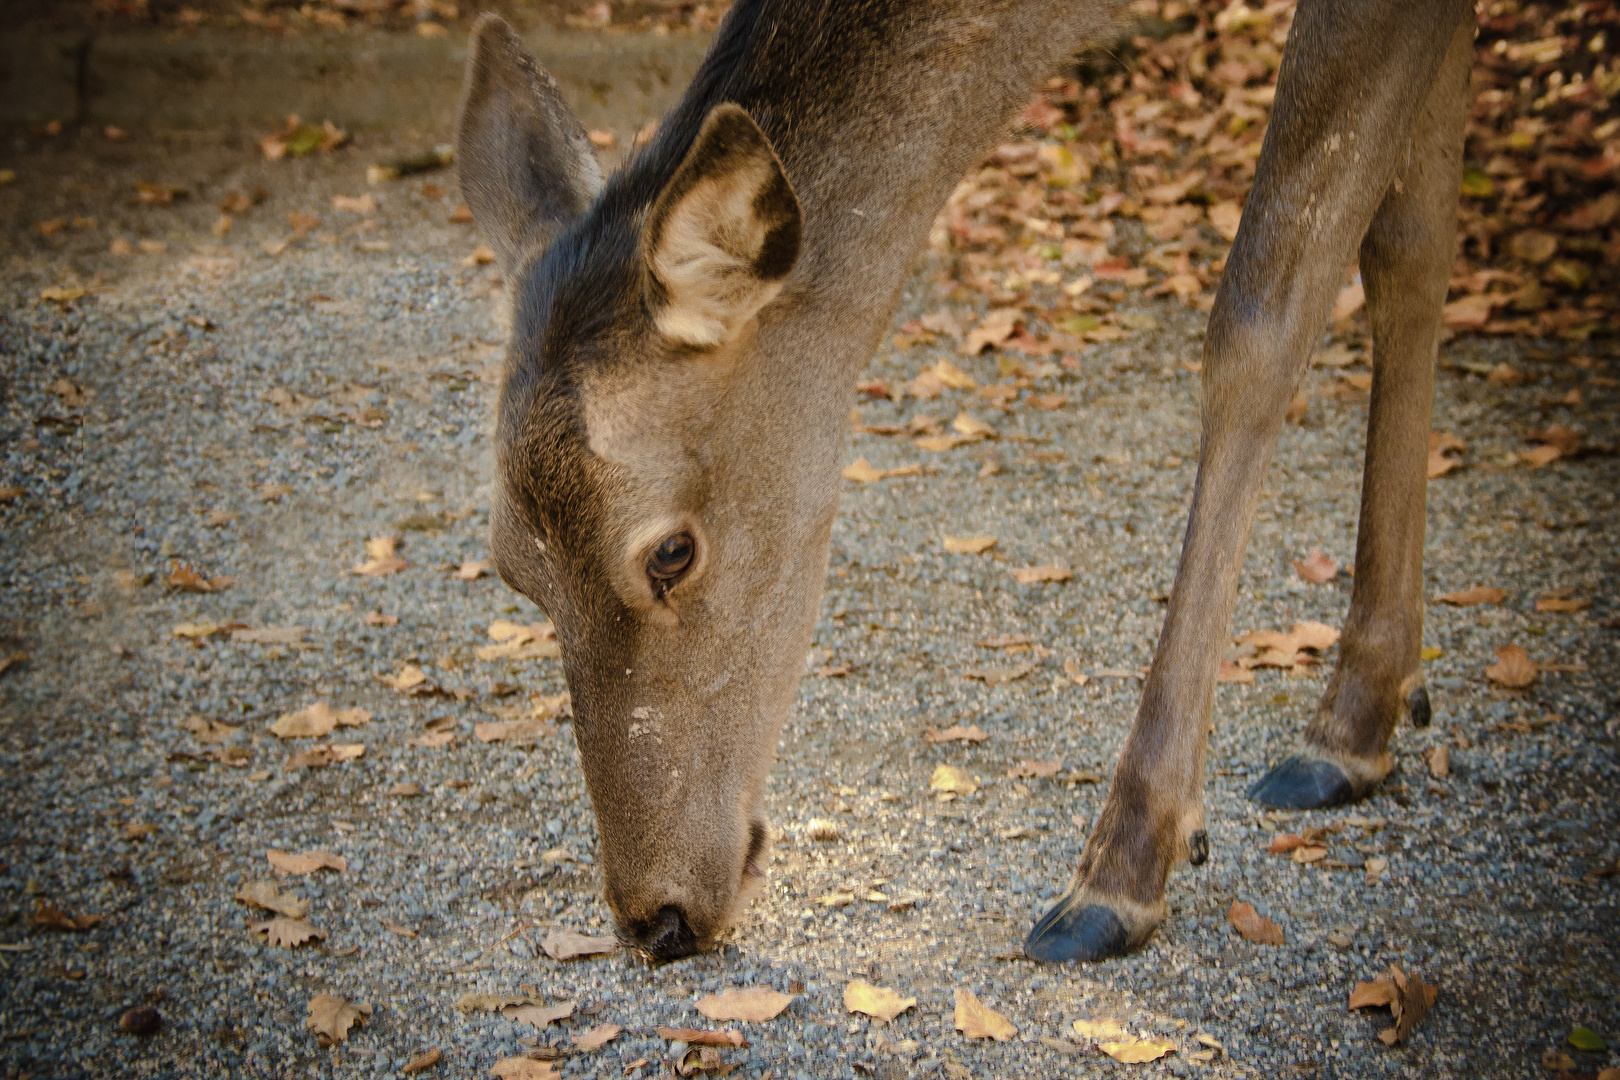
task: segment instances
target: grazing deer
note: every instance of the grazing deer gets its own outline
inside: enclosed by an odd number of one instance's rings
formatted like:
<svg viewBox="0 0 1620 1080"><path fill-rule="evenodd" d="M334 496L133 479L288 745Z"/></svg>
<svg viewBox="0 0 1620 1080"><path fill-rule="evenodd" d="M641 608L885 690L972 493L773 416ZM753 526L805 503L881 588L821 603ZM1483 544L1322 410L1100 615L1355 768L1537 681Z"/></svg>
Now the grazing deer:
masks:
<svg viewBox="0 0 1620 1080"><path fill-rule="evenodd" d="M853 384L878 343L934 216L1038 81L1119 17L1120 0L737 0L694 81L650 143L604 180L582 126L506 23L486 15L474 31L455 151L464 193L510 284L514 319L498 404L492 550L503 581L539 604L556 623L600 842L606 896L624 938L659 960L705 948L762 882L766 860L762 801L774 748L801 674L823 587ZM1300 751L1256 783L1250 795L1268 807L1323 807L1362 797L1392 768L1386 745L1401 715L1428 721L1419 657L1427 439L1441 311L1452 257L1473 24L1465 1L1303 0L1294 19L1254 185L1214 303L1204 347L1202 441L1194 498L1172 596L1133 727L1067 893L1034 927L1025 949L1036 960L1102 959L1139 946L1165 916L1164 887L1173 863L1207 859L1202 789L1208 717L1252 518L1274 443L1348 262L1359 252L1376 352L1353 594L1337 666Z"/></svg>

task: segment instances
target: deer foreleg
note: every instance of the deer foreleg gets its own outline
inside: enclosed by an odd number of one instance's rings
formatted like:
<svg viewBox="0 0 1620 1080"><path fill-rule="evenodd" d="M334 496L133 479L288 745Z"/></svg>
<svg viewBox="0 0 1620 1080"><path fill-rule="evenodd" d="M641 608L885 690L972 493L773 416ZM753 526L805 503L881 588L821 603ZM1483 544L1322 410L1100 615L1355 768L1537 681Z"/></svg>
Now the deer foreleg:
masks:
<svg viewBox="0 0 1620 1080"><path fill-rule="evenodd" d="M1408 138L1468 6L1460 2L1412 6L1388 0L1352 3L1319 0L1299 6L1280 74L1277 98L1253 189L1214 306L1204 352L1203 436L1194 500L1170 605L1134 724L1120 752L1111 789L1064 898L1034 926L1025 948L1039 960L1103 959L1141 944L1164 915L1164 884L1176 860L1203 861L1209 847L1203 830L1202 789L1207 728L1218 664L1235 602L1242 561L1263 477L1287 408L1334 299L1343 272L1407 154Z"/></svg>

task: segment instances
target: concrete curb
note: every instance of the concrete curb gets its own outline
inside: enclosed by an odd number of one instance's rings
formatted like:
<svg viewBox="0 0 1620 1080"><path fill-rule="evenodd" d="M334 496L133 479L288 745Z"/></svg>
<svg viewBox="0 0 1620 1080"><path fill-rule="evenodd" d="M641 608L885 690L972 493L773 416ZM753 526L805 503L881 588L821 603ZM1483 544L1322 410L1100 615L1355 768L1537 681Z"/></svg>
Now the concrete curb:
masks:
<svg viewBox="0 0 1620 1080"><path fill-rule="evenodd" d="M316 123L327 118L350 130L401 128L447 132L453 121L468 44L464 34L432 39L390 34L308 36L286 39L200 32L181 35L33 35L0 42L0 126L38 125L53 120L139 129L208 129L240 124L269 128L291 112ZM709 35L544 33L526 39L588 126L624 129L666 113L694 74L710 41Z"/></svg>

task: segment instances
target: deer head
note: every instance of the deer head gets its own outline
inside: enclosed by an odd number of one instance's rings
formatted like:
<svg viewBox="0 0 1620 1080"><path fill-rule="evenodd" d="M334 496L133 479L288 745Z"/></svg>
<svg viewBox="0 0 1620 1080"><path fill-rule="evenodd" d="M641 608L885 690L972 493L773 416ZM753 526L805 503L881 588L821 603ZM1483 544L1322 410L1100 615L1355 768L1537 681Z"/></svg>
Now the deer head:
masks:
<svg viewBox="0 0 1620 1080"><path fill-rule="evenodd" d="M475 31L456 143L463 191L510 284L514 319L498 405L492 552L504 582L535 601L555 622L574 704L574 728L597 821L606 895L623 935L657 958L672 958L700 949L731 923L766 865L763 793L776 742L801 671L819 599L836 496L843 401L822 410L827 437L805 440L806 418L796 412L792 357L817 348L791 321L801 208L772 145L748 112L734 104L714 105L604 183L582 126L506 23L487 16Z"/></svg>

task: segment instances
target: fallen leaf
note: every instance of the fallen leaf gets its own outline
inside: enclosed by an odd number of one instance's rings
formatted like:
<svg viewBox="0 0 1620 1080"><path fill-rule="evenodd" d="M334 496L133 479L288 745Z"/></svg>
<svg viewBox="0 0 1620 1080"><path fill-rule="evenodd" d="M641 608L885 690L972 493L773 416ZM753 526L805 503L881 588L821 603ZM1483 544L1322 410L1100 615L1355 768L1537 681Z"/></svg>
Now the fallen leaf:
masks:
<svg viewBox="0 0 1620 1080"><path fill-rule="evenodd" d="M414 665L406 664L402 668L399 674L394 676L384 675L375 675L376 680L400 692L407 693L428 681L428 677L422 669Z"/></svg>
<svg viewBox="0 0 1620 1080"><path fill-rule="evenodd" d="M208 622L193 623L189 622L183 622L173 627L171 631L173 636L195 641L200 641L215 635L224 633L226 629L223 624Z"/></svg>
<svg viewBox="0 0 1620 1080"><path fill-rule="evenodd" d="M427 731L421 735L407 740L411 745L431 749L438 749L452 744L456 737L456 732L452 730Z"/></svg>
<svg viewBox="0 0 1620 1080"><path fill-rule="evenodd" d="M1388 867L1388 859L1383 857L1368 857L1364 864L1364 874L1367 884L1375 884Z"/></svg>
<svg viewBox="0 0 1620 1080"><path fill-rule="evenodd" d="M1176 1051L1175 1045L1166 1041L1145 1039L1125 1041L1099 1043L1098 1048L1113 1059L1122 1063L1135 1064L1150 1062Z"/></svg>
<svg viewBox="0 0 1620 1080"><path fill-rule="evenodd" d="M355 575L367 577L381 577L397 573L406 568L409 564L395 554L397 539L390 536L379 536L366 540L367 559L353 567L351 571Z"/></svg>
<svg viewBox="0 0 1620 1080"><path fill-rule="evenodd" d="M1072 1026L1077 1035L1089 1041L1101 1039L1111 1039L1129 1034L1120 1021L1116 1018L1109 1017L1090 1020L1075 1020Z"/></svg>
<svg viewBox="0 0 1620 1080"><path fill-rule="evenodd" d="M1544 596L1537 599L1534 606L1536 611L1550 613L1576 613L1590 608L1593 602L1589 599L1560 596Z"/></svg>
<svg viewBox="0 0 1620 1080"><path fill-rule="evenodd" d="M1241 666L1235 662L1222 659L1219 665L1216 678L1216 683L1227 684L1231 683L1244 684L1250 684L1254 682L1256 677L1253 670Z"/></svg>
<svg viewBox="0 0 1620 1080"><path fill-rule="evenodd" d="M1001 634L977 641L975 645L985 648L996 648L1015 649L1033 644L1035 639L1031 634Z"/></svg>
<svg viewBox="0 0 1620 1080"><path fill-rule="evenodd" d="M520 660L561 657L560 645L556 640L554 624L548 620L538 623L524 625L501 619L495 619L486 633L499 644L477 648L474 653L480 661L507 660Z"/></svg>
<svg viewBox="0 0 1620 1080"><path fill-rule="evenodd" d="M333 711L325 702L319 702L296 712L283 715L270 725L272 733L284 739L326 736L338 726L361 726L371 722L371 714L366 710L359 708Z"/></svg>
<svg viewBox="0 0 1620 1080"><path fill-rule="evenodd" d="M1054 761L1044 762L1025 760L1008 769L1006 775L1010 778L1044 778L1054 776L1061 770L1061 762Z"/></svg>
<svg viewBox="0 0 1620 1080"><path fill-rule="evenodd" d="M407 926L389 918L380 919L380 925L389 932L402 937L414 938L418 937L419 930Z"/></svg>
<svg viewBox="0 0 1620 1080"><path fill-rule="evenodd" d="M700 999L695 1006L698 1012L712 1021L721 1022L731 1021L762 1022L775 1018L795 999L794 995L781 993L768 987L751 987L727 991Z"/></svg>
<svg viewBox="0 0 1620 1080"><path fill-rule="evenodd" d="M508 1006L538 1005L540 1000L528 994L505 995L489 992L470 991L459 996L454 1003L454 1007L462 1013L487 1012L497 1012Z"/></svg>
<svg viewBox="0 0 1620 1080"><path fill-rule="evenodd" d="M292 919L301 919L308 911L310 904L290 891L280 891L275 883L267 880L245 884L235 893L235 898L256 907L275 912Z"/></svg>
<svg viewBox="0 0 1620 1080"><path fill-rule="evenodd" d="M231 643L242 644L299 645L304 643L304 637L307 631L300 627L275 627L236 629L230 632Z"/></svg>
<svg viewBox="0 0 1620 1080"><path fill-rule="evenodd" d="M1066 582L1072 578L1072 573L1069 569L1053 565L1017 568L1009 571L1019 584L1026 585L1045 582Z"/></svg>
<svg viewBox="0 0 1620 1080"><path fill-rule="evenodd" d="M968 1038L989 1038L995 1041L1007 1041L1017 1034L1017 1027L1004 1016L985 1006L972 992L958 986L955 991L955 1003L954 1026Z"/></svg>
<svg viewBox="0 0 1620 1080"><path fill-rule="evenodd" d="M1442 744L1433 749L1427 757L1427 765L1430 773L1435 779L1444 778L1449 775L1449 749L1447 745Z"/></svg>
<svg viewBox="0 0 1620 1080"><path fill-rule="evenodd" d="M393 797L419 797L425 793L418 782L401 782L389 788L387 794Z"/></svg>
<svg viewBox="0 0 1620 1080"><path fill-rule="evenodd" d="M914 463L884 470L871 466L863 456L844 468L843 473L844 478L852 482L866 484L885 479L921 475L922 465Z"/></svg>
<svg viewBox="0 0 1620 1080"><path fill-rule="evenodd" d="M270 946L289 950L313 940L325 940L328 934L301 918L279 917L263 923L255 924L249 928L252 933L262 935Z"/></svg>
<svg viewBox="0 0 1620 1080"><path fill-rule="evenodd" d="M1306 841L1296 834L1280 833L1273 837L1266 849L1270 853L1288 853L1305 846Z"/></svg>
<svg viewBox="0 0 1620 1080"><path fill-rule="evenodd" d="M234 584L237 578L230 576L218 576L211 579L205 578L192 567L175 561L166 580L168 586L184 591L200 593L215 593L220 592Z"/></svg>
<svg viewBox="0 0 1620 1080"><path fill-rule="evenodd" d="M678 1028L661 1026L654 1029L661 1037L673 1041L685 1042L690 1045L701 1045L723 1047L739 1047L749 1045L742 1034L734 1029L728 1029L719 1031L689 1028Z"/></svg>
<svg viewBox="0 0 1620 1080"><path fill-rule="evenodd" d="M216 744L226 742L240 732L240 727L230 725L205 717L193 715L182 721L180 727L191 732L199 743L208 744Z"/></svg>
<svg viewBox="0 0 1620 1080"><path fill-rule="evenodd" d="M989 735L976 725L955 725L943 730L928 726L923 735L928 742L936 744L952 741L960 741L972 743L982 742L988 739Z"/></svg>
<svg viewBox="0 0 1620 1080"><path fill-rule="evenodd" d="M1544 444L1531 449L1519 452L1518 457L1532 468L1540 468L1563 456L1562 451L1556 446Z"/></svg>
<svg viewBox="0 0 1620 1080"><path fill-rule="evenodd" d="M617 1037L623 1030L621 1025L610 1023L602 1023L584 1032L571 1035L571 1041L574 1046L582 1050L594 1050L599 1049Z"/></svg>
<svg viewBox="0 0 1620 1080"><path fill-rule="evenodd" d="M1034 664L1026 663L1011 668L993 667L975 667L963 669L963 679L983 681L987 686L996 686L1020 679L1030 674L1034 669Z"/></svg>
<svg viewBox="0 0 1620 1080"><path fill-rule="evenodd" d="M356 759L364 755L366 747L362 744L328 744L316 745L290 755L285 762L284 771L294 771L305 768L322 768L338 762Z"/></svg>
<svg viewBox="0 0 1620 1080"><path fill-rule="evenodd" d="M456 569L453 576L460 580L468 581L477 580L481 577L492 572L493 565L491 560L469 560L461 563L458 569Z"/></svg>
<svg viewBox="0 0 1620 1080"><path fill-rule="evenodd" d="M1566 1038L1569 1044L1579 1050L1587 1052L1602 1052L1608 1048L1605 1040L1596 1032L1586 1026L1576 1026Z"/></svg>
<svg viewBox="0 0 1620 1080"><path fill-rule="evenodd" d="M1326 847L1315 845L1307 844L1293 850L1292 861L1299 864L1308 864L1325 860L1327 853Z"/></svg>
<svg viewBox="0 0 1620 1080"><path fill-rule="evenodd" d="M491 1067L490 1074L502 1080L560 1080L561 1074L557 1072L553 1062L536 1060L525 1057L510 1057L497 1060Z"/></svg>
<svg viewBox="0 0 1620 1080"><path fill-rule="evenodd" d="M531 1004L519 1005L507 1005L499 1010L502 1016L518 1024L526 1024L540 1030L552 1023L572 1016L576 1007L574 1002L566 1001L549 1006L543 1006Z"/></svg>
<svg viewBox="0 0 1620 1080"><path fill-rule="evenodd" d="M419 1056L413 1059L401 1068L401 1072L409 1075L422 1071L440 1062L443 1056L441 1051L436 1047L432 1047Z"/></svg>
<svg viewBox="0 0 1620 1080"><path fill-rule="evenodd" d="M929 787L933 790L964 795L971 794L978 790L978 786L965 771L949 764L940 764L930 776Z"/></svg>
<svg viewBox="0 0 1620 1080"><path fill-rule="evenodd" d="M557 727L548 721L541 719L522 719L524 720L480 722L474 724L475 737L485 743L501 741L517 743L531 742L557 733Z"/></svg>
<svg viewBox="0 0 1620 1080"><path fill-rule="evenodd" d="M275 871L284 874L306 875L321 869L330 869L340 872L346 872L347 862L344 857L324 850L313 850L295 854L291 854L277 849L269 849L266 853L267 860Z"/></svg>
<svg viewBox="0 0 1620 1080"><path fill-rule="evenodd" d="M36 897L32 921L37 926L74 932L82 932L90 929L102 922L105 916L97 914L70 916L42 897Z"/></svg>
<svg viewBox="0 0 1620 1080"><path fill-rule="evenodd" d="M379 611L371 611L366 614L364 621L367 625L374 626L390 627L399 624L398 616L385 614Z"/></svg>
<svg viewBox="0 0 1620 1080"><path fill-rule="evenodd" d="M846 1011L865 1014L888 1022L916 1005L916 998L903 996L894 990L876 986L864 980L856 979L847 984L843 992L843 1004Z"/></svg>
<svg viewBox="0 0 1620 1080"><path fill-rule="evenodd" d="M1511 644L1495 650L1498 662L1485 668L1485 674L1490 681L1511 689L1523 689L1535 682L1540 669L1520 645Z"/></svg>
<svg viewBox="0 0 1620 1080"><path fill-rule="evenodd" d="M331 197L331 205L334 210L345 212L367 214L375 212L377 204L374 196L368 193L357 197L336 194Z"/></svg>
<svg viewBox="0 0 1620 1080"><path fill-rule="evenodd" d="M613 952L619 947L619 942L613 937L587 935L572 931L558 930L551 933L542 944L543 950L554 959L561 960L603 955Z"/></svg>
<svg viewBox="0 0 1620 1080"><path fill-rule="evenodd" d="M995 545L997 541L996 537L979 535L967 537L943 537L943 545L945 552L953 554L981 554Z"/></svg>
<svg viewBox="0 0 1620 1080"><path fill-rule="evenodd" d="M1433 602L1447 604L1460 607L1500 603L1507 595L1505 590L1492 587L1476 586L1468 589L1439 594L1433 597Z"/></svg>
<svg viewBox="0 0 1620 1080"><path fill-rule="evenodd" d="M1228 913L1228 920L1246 940L1275 945L1284 945L1284 935L1280 928L1268 918L1260 915L1250 903L1241 901L1234 901Z"/></svg>
<svg viewBox="0 0 1620 1080"><path fill-rule="evenodd" d="M1302 561L1295 561L1293 565L1300 578L1311 584L1324 584L1333 580L1339 573L1339 565L1320 550L1316 548Z"/></svg>
<svg viewBox="0 0 1620 1080"><path fill-rule="evenodd" d="M138 823L132 822L123 826L120 832L121 837L128 840L139 840L156 833L160 830L157 825L149 823Z"/></svg>
<svg viewBox="0 0 1620 1080"><path fill-rule="evenodd" d="M319 994L308 1002L309 1017L305 1021L306 1028L316 1033L323 1046L347 1041L351 1027L361 1023L372 1014L372 1006L364 1003L354 1005L338 995Z"/></svg>

